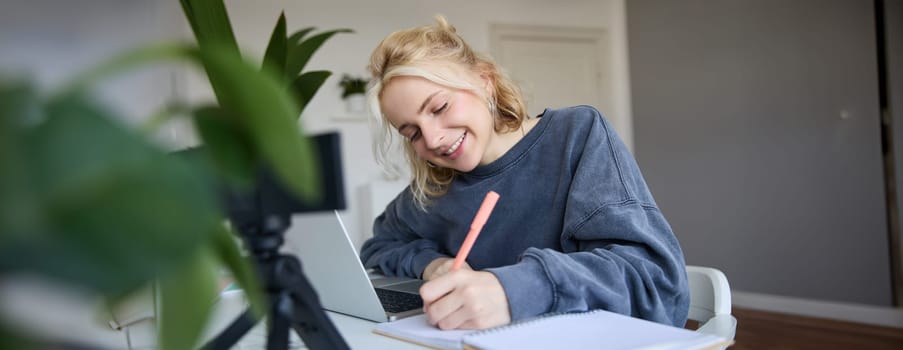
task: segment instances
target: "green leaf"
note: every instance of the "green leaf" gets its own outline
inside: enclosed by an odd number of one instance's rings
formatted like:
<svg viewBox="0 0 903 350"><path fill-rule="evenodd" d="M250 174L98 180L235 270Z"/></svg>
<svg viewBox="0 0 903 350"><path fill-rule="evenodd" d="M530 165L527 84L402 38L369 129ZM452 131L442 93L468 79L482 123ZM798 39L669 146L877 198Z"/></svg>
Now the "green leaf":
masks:
<svg viewBox="0 0 903 350"><path fill-rule="evenodd" d="M287 44L291 47L297 46L306 35L316 29L314 27L306 27L295 32L287 38Z"/></svg>
<svg viewBox="0 0 903 350"><path fill-rule="evenodd" d="M161 304L160 312L161 326L158 336L158 342L163 350L195 348L216 300L217 293L216 284L216 265L212 253L206 248L200 248L182 268L162 277L160 282Z"/></svg>
<svg viewBox="0 0 903 350"><path fill-rule="evenodd" d="M4 323L0 323L0 349L15 349L19 350L34 349L46 349L48 348L47 344L40 344L34 340L26 338L26 334L21 334L21 325L8 326Z"/></svg>
<svg viewBox="0 0 903 350"><path fill-rule="evenodd" d="M301 132L296 120L298 113L297 108L288 94L272 76L261 73L242 60L234 56L217 54L215 50L202 51L202 59L212 81L217 81L215 92L222 106L236 115L240 125L248 132L254 146L283 182L303 200L318 201L322 195L320 190L319 165L310 141L301 137Z"/></svg>
<svg viewBox="0 0 903 350"><path fill-rule="evenodd" d="M322 70L320 71L312 71L306 72L295 79L291 86L291 91L296 103L301 111L302 112L308 103L327 79L332 73L329 71Z"/></svg>
<svg viewBox="0 0 903 350"><path fill-rule="evenodd" d="M27 235L30 230L39 226L42 220L38 202L31 186L31 177L25 164L27 160L24 131L29 123L35 123L43 118L43 108L40 104L37 96L30 86L23 84L10 84L0 81L0 194L0 248L8 244L3 241L17 235Z"/></svg>
<svg viewBox="0 0 903 350"><path fill-rule="evenodd" d="M237 116L231 114L224 108L209 106L200 108L194 111L194 124L205 146L204 151L212 158L216 171L231 183L246 187L250 186L255 175L255 167L254 148L247 134L242 132Z"/></svg>
<svg viewBox="0 0 903 350"><path fill-rule="evenodd" d="M315 52L324 42L337 33L352 33L353 31L349 29L338 29L321 33L313 36L303 41L299 44L295 46L289 47L288 56L286 64L286 73L284 77L287 81L293 81L303 70L307 63Z"/></svg>
<svg viewBox="0 0 903 350"><path fill-rule="evenodd" d="M345 99L350 96L356 94L365 94L367 85L369 81L368 79L364 78L355 77L347 74L343 74L343 76L339 83L339 85L342 89L341 99Z"/></svg>
<svg viewBox="0 0 903 350"><path fill-rule="evenodd" d="M146 120L140 128L144 132L147 134L152 134L158 131L161 126L170 121L178 117L182 117L190 113L191 111L190 107L180 102L176 102L167 105L157 110L151 115Z"/></svg>
<svg viewBox="0 0 903 350"><path fill-rule="evenodd" d="M238 47L225 6L222 0L180 0L182 7L187 19L191 26L201 50L206 50L207 47L216 47L224 51L228 54L236 55L240 55Z"/></svg>
<svg viewBox="0 0 903 350"><path fill-rule="evenodd" d="M278 76L283 76L285 68L287 40L286 35L286 21L284 13L281 13L276 25L270 38L263 60L263 69L270 69Z"/></svg>
<svg viewBox="0 0 903 350"><path fill-rule="evenodd" d="M231 56L239 60L241 55L236 42L225 6L222 0L180 0L187 19L193 29L200 51L210 55L209 51L216 51L218 55ZM208 78L219 102L223 104L222 95L219 91L223 89L218 75L210 73L209 68L205 63L204 67L208 74Z"/></svg>
<svg viewBox="0 0 903 350"><path fill-rule="evenodd" d="M199 172L188 164L162 152L139 135L115 123L106 112L76 95L54 101L47 109L47 120L24 131L25 146L21 151L28 161L18 166L29 168L31 193L42 221L23 229L27 234L10 237L0 248L0 265L10 269L38 272L98 291L104 295L121 294L139 287L159 274L182 264L205 240L220 217L208 180L201 177Z"/></svg>
<svg viewBox="0 0 903 350"><path fill-rule="evenodd" d="M128 321L120 318L120 316L129 317L137 308L154 307L155 303L157 282L153 281L137 289L122 294L104 295L104 307L97 308L94 318L98 320L108 319L112 315L117 322Z"/></svg>
<svg viewBox="0 0 903 350"><path fill-rule="evenodd" d="M243 257L236 242L237 235L223 226L214 233L214 249L219 259L231 272L238 284L244 292L250 303L252 311L258 316L262 315L266 312L268 305L262 286L260 279L253 267L253 263Z"/></svg>
<svg viewBox="0 0 903 350"><path fill-rule="evenodd" d="M198 33L199 30L193 9L190 0L180 0L180 4L182 7L184 13L193 33Z"/></svg>

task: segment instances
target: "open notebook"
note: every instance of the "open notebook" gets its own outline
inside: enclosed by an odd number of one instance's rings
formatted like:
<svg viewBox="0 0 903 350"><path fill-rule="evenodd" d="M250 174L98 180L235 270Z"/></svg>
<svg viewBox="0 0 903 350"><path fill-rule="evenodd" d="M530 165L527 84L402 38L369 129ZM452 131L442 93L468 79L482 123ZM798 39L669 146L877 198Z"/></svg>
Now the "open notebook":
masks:
<svg viewBox="0 0 903 350"><path fill-rule="evenodd" d="M515 323L505 326L480 331L458 330L444 331L428 324L424 314L394 322L377 324L374 329L375 333L436 349L478 349L482 350L503 349L616 349L674 350L719 348L732 344L731 340L711 335L643 320L602 310L588 312L553 315Z"/></svg>

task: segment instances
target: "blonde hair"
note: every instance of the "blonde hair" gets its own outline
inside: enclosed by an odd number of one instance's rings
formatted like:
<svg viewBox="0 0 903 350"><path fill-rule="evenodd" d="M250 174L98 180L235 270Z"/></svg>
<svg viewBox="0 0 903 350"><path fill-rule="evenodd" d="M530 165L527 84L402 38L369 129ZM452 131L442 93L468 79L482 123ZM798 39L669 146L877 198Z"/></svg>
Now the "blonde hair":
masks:
<svg viewBox="0 0 903 350"><path fill-rule="evenodd" d="M417 27L395 32L386 37L372 53L368 69L372 76L368 90L368 103L372 114L371 125L374 136L374 155L378 163L391 173L397 173L398 167L391 160L396 133L381 110L379 100L383 87L393 78L403 76L421 77L437 84L456 89L468 90L485 99L494 118L494 129L498 132L508 132L519 129L527 116L525 103L521 91L517 86L490 57L475 52L456 32L443 16L437 15L435 25ZM457 173L454 169L433 166L418 157L410 143L402 142L407 163L411 171L411 192L420 209L425 209L431 199L444 195ZM468 72L489 77L491 87L489 92L468 78Z"/></svg>

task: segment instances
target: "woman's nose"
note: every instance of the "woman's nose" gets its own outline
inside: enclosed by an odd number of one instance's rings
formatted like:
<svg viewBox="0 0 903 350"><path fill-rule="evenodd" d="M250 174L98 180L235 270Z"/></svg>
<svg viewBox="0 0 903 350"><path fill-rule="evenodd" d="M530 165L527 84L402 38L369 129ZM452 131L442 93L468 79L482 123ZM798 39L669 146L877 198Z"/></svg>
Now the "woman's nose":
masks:
<svg viewBox="0 0 903 350"><path fill-rule="evenodd" d="M441 129L433 125L425 125L421 127L421 135L423 138L426 147L431 150L436 150L441 147L444 137Z"/></svg>

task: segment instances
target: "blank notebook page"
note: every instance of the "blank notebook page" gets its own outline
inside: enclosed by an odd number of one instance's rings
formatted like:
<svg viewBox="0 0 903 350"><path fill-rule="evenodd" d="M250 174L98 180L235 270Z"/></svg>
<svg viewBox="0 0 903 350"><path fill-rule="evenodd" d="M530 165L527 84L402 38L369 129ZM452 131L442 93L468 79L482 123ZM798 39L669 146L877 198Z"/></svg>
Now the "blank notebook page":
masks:
<svg viewBox="0 0 903 350"><path fill-rule="evenodd" d="M392 322L381 323L376 325L374 332L380 334L396 338L410 342L430 347L444 349L460 349L462 340L466 335L474 333L479 331L467 330L442 330L428 323L425 314L415 316Z"/></svg>
<svg viewBox="0 0 903 350"><path fill-rule="evenodd" d="M647 350L700 349L719 344L723 345L730 344L729 340L719 337L630 317L602 310L590 312L554 315L533 319L483 331L471 331L461 330L443 331L427 323L424 314L394 322L382 323L375 327L374 332L407 341L439 349L459 349L463 347L485 350L504 349L643 349Z"/></svg>
<svg viewBox="0 0 903 350"><path fill-rule="evenodd" d="M621 349L688 349L703 348L726 340L710 335L630 317L610 312L598 310L584 313L566 314L541 318L509 326L464 336L464 343L478 349L584 349L588 348Z"/></svg>

